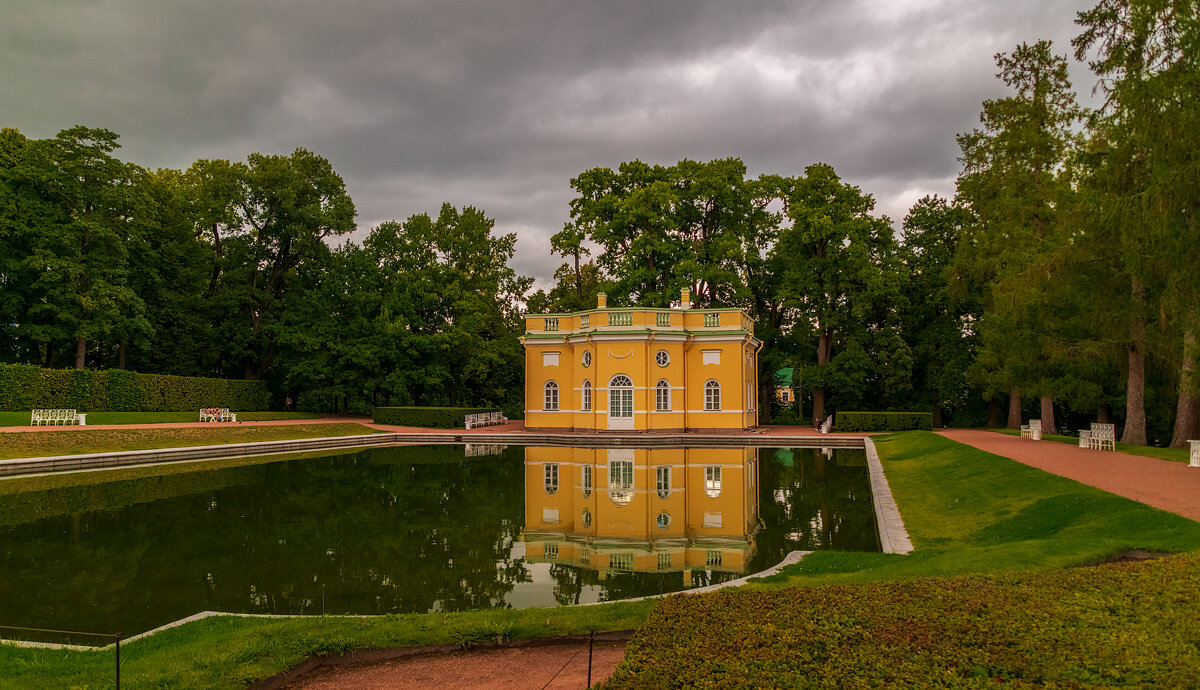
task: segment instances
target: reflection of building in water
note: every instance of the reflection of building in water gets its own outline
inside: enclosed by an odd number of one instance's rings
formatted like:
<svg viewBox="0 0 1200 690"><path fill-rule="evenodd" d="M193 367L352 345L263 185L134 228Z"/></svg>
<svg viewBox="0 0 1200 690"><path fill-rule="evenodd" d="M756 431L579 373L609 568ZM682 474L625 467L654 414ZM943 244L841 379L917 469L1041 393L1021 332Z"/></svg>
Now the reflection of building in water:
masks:
<svg viewBox="0 0 1200 690"><path fill-rule="evenodd" d="M600 570L602 578L610 571L683 572L685 583L690 583L692 569L743 573L754 552L754 537L759 527L757 499L758 449L623 449L527 448L525 452L526 559L533 562L550 562Z"/></svg>

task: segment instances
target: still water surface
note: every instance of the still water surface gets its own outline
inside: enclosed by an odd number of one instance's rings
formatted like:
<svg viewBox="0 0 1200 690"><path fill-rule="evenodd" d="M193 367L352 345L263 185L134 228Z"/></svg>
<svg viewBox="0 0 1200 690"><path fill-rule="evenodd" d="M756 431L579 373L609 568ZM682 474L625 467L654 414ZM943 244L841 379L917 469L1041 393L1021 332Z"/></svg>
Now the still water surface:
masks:
<svg viewBox="0 0 1200 690"><path fill-rule="evenodd" d="M93 472L47 478L0 480L0 625L135 634L204 610L291 614L372 614L540 606L610 600L669 592L733 579L772 566L791 550L879 550L864 452L856 449L658 449L487 448L454 446L376 448L327 456L216 469L179 465L154 468L155 477L124 478L130 471Z"/></svg>

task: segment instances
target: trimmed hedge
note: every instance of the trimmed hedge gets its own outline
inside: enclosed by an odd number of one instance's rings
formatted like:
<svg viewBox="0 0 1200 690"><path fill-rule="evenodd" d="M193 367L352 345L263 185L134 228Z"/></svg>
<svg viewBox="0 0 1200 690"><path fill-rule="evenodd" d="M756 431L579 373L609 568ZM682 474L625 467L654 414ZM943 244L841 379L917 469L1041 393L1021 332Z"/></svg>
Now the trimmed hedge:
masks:
<svg viewBox="0 0 1200 690"><path fill-rule="evenodd" d="M469 408L465 407L376 407L373 411L373 422L381 424L433 428L456 428L465 426L465 416L469 414L497 412L500 408L492 407Z"/></svg>
<svg viewBox="0 0 1200 690"><path fill-rule="evenodd" d="M1000 577L967 576L905 580L859 586L800 587L758 591L734 590L661 599L627 646L625 659L603 688L748 687L972 687L1195 687L1200 674L1200 597L1200 556L1189 554L1152 562L1065 569Z"/></svg>
<svg viewBox="0 0 1200 690"><path fill-rule="evenodd" d="M838 432L904 431L913 430L920 430L931 431L933 427L933 413L919 412L842 412L838 411L835 418L835 427Z"/></svg>
<svg viewBox="0 0 1200 690"><path fill-rule="evenodd" d="M111 411L126 412L171 412L196 411L203 407L226 407L236 411L259 411L269 409L271 396L264 381L224 379L145 374L125 370L45 369L32 365L0 364L0 410L13 411L54 408L71 408L83 412Z"/></svg>

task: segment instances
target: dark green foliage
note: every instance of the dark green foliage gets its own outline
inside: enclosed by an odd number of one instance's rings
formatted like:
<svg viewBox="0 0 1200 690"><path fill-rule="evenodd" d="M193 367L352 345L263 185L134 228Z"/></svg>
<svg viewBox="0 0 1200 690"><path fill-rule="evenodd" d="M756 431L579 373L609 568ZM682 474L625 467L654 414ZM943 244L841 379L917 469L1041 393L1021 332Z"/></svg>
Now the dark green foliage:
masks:
<svg viewBox="0 0 1200 690"><path fill-rule="evenodd" d="M866 585L751 591L728 591L698 596L674 596L657 605L627 648L625 660L604 688L711 687L982 687L994 684L1065 687L1192 687L1200 672L1195 640L1200 639L1200 556L1189 554L1146 563L1111 565L999 577L966 576L909 580Z"/></svg>
<svg viewBox="0 0 1200 690"><path fill-rule="evenodd" d="M892 431L925 430L933 430L933 414L924 412L840 412L836 412L835 425L838 432Z"/></svg>
<svg viewBox="0 0 1200 690"><path fill-rule="evenodd" d="M56 408L72 408L82 412L106 411L139 412L196 411L203 407L213 406L226 407L236 411L255 411L269 409L271 397L265 382L148 374L141 374L124 370L44 369L32 365L0 364L0 410L22 410Z"/></svg>
<svg viewBox="0 0 1200 690"><path fill-rule="evenodd" d="M373 413L373 422L381 424L434 428L456 428L465 426L465 415L482 413L497 412L499 408L441 407L375 407Z"/></svg>

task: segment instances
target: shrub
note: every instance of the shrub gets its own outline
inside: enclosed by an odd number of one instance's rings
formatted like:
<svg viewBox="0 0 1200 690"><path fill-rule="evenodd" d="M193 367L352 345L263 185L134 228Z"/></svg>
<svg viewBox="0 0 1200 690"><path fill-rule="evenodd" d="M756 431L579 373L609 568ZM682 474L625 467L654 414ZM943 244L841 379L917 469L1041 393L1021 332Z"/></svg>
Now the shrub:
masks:
<svg viewBox="0 0 1200 690"><path fill-rule="evenodd" d="M85 412L111 411L132 412L162 412L195 411L203 407L217 406L242 411L261 411L269 408L270 394L264 381L224 379L144 374L123 370L107 370L43 369L33 365L0 364L0 410L22 410L56 408L70 408Z"/></svg>
<svg viewBox="0 0 1200 690"><path fill-rule="evenodd" d="M499 408L433 407L375 407L373 413L373 422L381 424L434 428L456 428L465 426L465 416L469 414L497 412Z"/></svg>
<svg viewBox="0 0 1200 690"><path fill-rule="evenodd" d="M933 418L932 413L920 412L842 412L836 412L835 424L836 430L840 432L899 431L916 430L933 430Z"/></svg>

